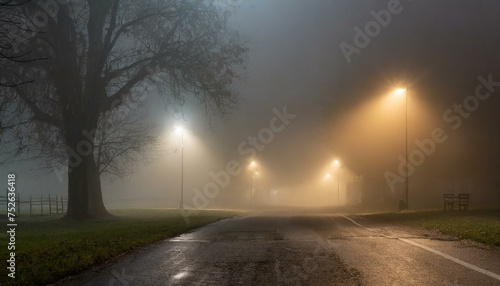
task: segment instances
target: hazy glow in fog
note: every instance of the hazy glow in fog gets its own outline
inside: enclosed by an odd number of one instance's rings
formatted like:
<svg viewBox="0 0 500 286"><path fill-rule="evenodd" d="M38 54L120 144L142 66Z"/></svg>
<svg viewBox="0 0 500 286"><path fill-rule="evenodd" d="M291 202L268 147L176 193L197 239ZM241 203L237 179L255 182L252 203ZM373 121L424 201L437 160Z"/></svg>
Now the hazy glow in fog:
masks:
<svg viewBox="0 0 500 286"><path fill-rule="evenodd" d="M128 207L132 206L139 207L147 206L158 207L177 207L180 201L181 165L181 148L179 135L179 131L182 130L182 134L184 145L184 194L186 202L191 199L192 191L194 187L202 185L209 180L208 172L221 164L216 158L211 150L204 145L202 140L198 139L185 125L181 130L171 127L166 127L160 143L164 144L165 148L160 157L149 165L143 166L135 173L129 177L112 183L107 182L106 191L104 195L107 204L113 207Z"/></svg>

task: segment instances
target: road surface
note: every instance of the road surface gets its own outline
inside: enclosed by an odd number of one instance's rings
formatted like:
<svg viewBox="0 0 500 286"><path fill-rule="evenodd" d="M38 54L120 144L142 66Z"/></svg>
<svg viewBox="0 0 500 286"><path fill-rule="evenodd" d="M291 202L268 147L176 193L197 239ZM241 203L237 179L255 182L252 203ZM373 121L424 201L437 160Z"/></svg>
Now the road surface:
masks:
<svg viewBox="0 0 500 286"><path fill-rule="evenodd" d="M220 221L194 231L132 252L103 267L62 282L57 285L476 285L500 285L500 249L466 241L460 241L418 230L384 224L355 216L327 214L316 211L283 211L254 214Z"/></svg>

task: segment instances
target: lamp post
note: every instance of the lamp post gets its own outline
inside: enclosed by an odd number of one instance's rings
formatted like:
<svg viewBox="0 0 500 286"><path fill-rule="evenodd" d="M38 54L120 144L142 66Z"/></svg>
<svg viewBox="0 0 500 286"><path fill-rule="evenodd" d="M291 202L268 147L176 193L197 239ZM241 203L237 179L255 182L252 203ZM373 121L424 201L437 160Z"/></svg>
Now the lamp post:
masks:
<svg viewBox="0 0 500 286"><path fill-rule="evenodd" d="M334 162L335 168L336 166L338 170L337 171L337 193L338 197L337 200L339 207L340 205L340 168L341 170L340 162L339 160L335 160Z"/></svg>
<svg viewBox="0 0 500 286"><path fill-rule="evenodd" d="M183 209L183 204L184 198L183 191L183 172L184 166L183 153L184 148L183 135L184 131L182 126L178 126L175 130L176 134L181 137L181 177L180 200L179 209Z"/></svg>
<svg viewBox="0 0 500 286"><path fill-rule="evenodd" d="M259 178L260 174L259 169L257 169L252 173L255 175L254 184L253 202L254 204L256 200L257 202L259 198L258 192L259 186Z"/></svg>
<svg viewBox="0 0 500 286"><path fill-rule="evenodd" d="M249 163L251 177L250 194L250 205L253 206L254 200L254 175L256 171L255 172L256 163L255 161L251 161L250 165Z"/></svg>
<svg viewBox="0 0 500 286"><path fill-rule="evenodd" d="M404 201L405 203L404 208L407 209L409 208L409 176L408 171L409 173L408 151L408 85L407 85L403 88L398 88L395 92L396 94L403 95L404 93L405 99L405 153L406 169L407 173L405 183L405 188Z"/></svg>
<svg viewBox="0 0 500 286"><path fill-rule="evenodd" d="M325 177L326 177L327 180L331 180L332 179L332 175L329 173L327 173ZM333 206L334 195L334 191L333 187L332 188L332 204ZM333 179L332 181L332 186L333 186Z"/></svg>

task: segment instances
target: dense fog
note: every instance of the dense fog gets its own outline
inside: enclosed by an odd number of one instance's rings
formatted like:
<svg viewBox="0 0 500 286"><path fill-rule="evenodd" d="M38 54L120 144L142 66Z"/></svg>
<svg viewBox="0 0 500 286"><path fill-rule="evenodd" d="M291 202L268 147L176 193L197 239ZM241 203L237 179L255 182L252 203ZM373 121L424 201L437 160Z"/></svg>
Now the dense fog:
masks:
<svg viewBox="0 0 500 286"><path fill-rule="evenodd" d="M136 207L179 208L182 191L184 208L257 208L295 206L336 206L353 205L396 210L405 193L406 154L410 165L408 195L410 208L442 208L442 193L471 193L471 208L498 206L500 160L498 122L500 71L498 64L499 34L493 30L500 25L499 3L495 1L287 1L248 0L238 2L229 18L229 27L239 32L249 50L247 66L241 79L234 81L232 88L238 95L234 108L224 117L207 112L196 98L188 98L182 107L174 102L167 102L154 96L156 89L152 88L140 106L155 125L155 134L160 139L147 158L134 167L134 171L121 178L102 176L104 204L109 208ZM41 169L37 159L24 160L22 157L0 164L1 174L16 171L19 197L50 195L67 196L67 178L62 169ZM176 126L183 126L182 138L174 132Z"/></svg>

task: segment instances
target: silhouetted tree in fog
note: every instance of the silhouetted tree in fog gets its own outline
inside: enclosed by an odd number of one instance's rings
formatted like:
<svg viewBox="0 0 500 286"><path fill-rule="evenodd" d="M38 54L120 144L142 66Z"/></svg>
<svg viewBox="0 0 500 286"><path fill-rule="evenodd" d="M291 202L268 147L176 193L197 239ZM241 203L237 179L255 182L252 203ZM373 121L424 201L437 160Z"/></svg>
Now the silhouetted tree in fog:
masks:
<svg viewBox="0 0 500 286"><path fill-rule="evenodd" d="M141 1L125 0L84 0L43 7L39 2L26 4L22 9L25 21L37 30L21 48L21 52L32 49L32 56L49 58L43 61L15 63L8 66L8 77L24 80L34 78L34 82L8 88L2 91L11 114L10 119L24 122L10 132L14 140L9 145L16 153L40 156L52 163L68 165L68 218L100 217L108 215L102 200L100 174L106 172L124 175L129 162L134 161L142 146L154 142L153 128L148 128L136 109L141 108L140 103L152 87L156 87L161 96L180 102L189 94L196 96L209 112L224 114L234 101L234 95L231 89L232 80L237 76L236 67L244 63L247 49L243 47L237 34L227 29L228 6L223 6L222 2L158 0Z"/></svg>

